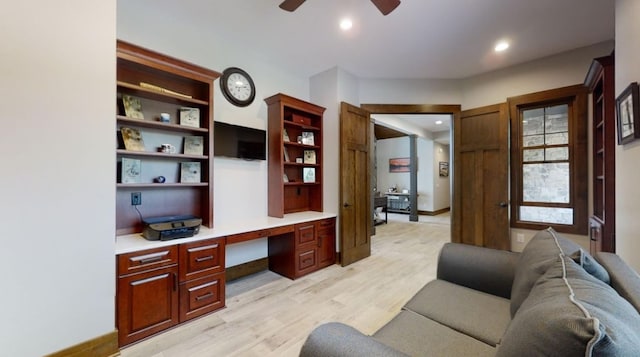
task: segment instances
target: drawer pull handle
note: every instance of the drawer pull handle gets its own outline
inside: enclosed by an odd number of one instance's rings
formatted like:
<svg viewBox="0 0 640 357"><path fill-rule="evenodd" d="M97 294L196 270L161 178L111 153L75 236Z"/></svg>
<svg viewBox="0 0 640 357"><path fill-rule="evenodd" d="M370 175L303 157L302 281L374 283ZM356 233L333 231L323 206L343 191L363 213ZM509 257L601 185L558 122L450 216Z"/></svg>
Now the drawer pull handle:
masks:
<svg viewBox="0 0 640 357"><path fill-rule="evenodd" d="M146 264L159 261L169 254L168 250L163 252L155 253L139 256L138 256L131 258L131 261L134 262L141 264Z"/></svg>
<svg viewBox="0 0 640 357"><path fill-rule="evenodd" d="M208 256L200 257L195 258L195 261L199 263L202 262L214 259L215 258L211 255Z"/></svg>
<svg viewBox="0 0 640 357"><path fill-rule="evenodd" d="M204 300L209 298L213 297L213 293L209 292L209 293L199 296L196 297L195 300L198 301Z"/></svg>

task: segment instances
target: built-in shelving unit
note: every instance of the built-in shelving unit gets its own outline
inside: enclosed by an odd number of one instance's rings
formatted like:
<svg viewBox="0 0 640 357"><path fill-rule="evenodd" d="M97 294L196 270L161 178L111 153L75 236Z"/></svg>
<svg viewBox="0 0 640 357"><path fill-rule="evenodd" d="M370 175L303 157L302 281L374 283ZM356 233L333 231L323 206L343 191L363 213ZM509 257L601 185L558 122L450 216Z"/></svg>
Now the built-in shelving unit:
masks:
<svg viewBox="0 0 640 357"><path fill-rule="evenodd" d="M142 231L140 216L131 204L131 193L140 191L143 203L138 207L143 217L150 217L191 214L202 218L203 225L213 227L213 189L212 180L213 134L213 81L221 75L217 72L148 50L119 40L117 46L117 104L119 109L116 118L116 137L123 127L132 128L140 133L144 142L144 151L127 150L120 138L115 152L118 166L116 182L116 232L120 235ZM136 183L125 183L121 181L123 158L140 160L140 173ZM199 182L181 182L180 169L183 162L200 163ZM125 114L122 96L132 96L139 102L144 119L130 117ZM184 141L187 136L202 136L203 150L202 155L184 154ZM185 107L196 108L199 114L199 127L181 125L179 111ZM158 151L161 144L169 144L175 148L175 152L167 153ZM170 117L169 122L160 120L160 113L167 113ZM164 182L160 183L160 176L164 178Z"/></svg>
<svg viewBox="0 0 640 357"><path fill-rule="evenodd" d="M268 104L269 182L269 195L268 215L274 217L283 217L284 214L305 211L323 211L322 152L322 119L325 108L282 94L277 94L264 100Z"/></svg>

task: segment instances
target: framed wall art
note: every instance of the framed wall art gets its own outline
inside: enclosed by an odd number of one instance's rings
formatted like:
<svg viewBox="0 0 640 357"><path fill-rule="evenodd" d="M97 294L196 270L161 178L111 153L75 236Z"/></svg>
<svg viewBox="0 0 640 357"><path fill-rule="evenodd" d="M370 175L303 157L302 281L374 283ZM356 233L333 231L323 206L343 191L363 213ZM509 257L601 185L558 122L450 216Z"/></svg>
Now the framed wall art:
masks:
<svg viewBox="0 0 640 357"><path fill-rule="evenodd" d="M395 173L402 172L410 172L410 158L392 158L390 159L389 160L389 172Z"/></svg>
<svg viewBox="0 0 640 357"><path fill-rule="evenodd" d="M618 143L619 145L626 144L640 137L640 109L639 88L637 82L632 82L616 99L616 115L617 121Z"/></svg>

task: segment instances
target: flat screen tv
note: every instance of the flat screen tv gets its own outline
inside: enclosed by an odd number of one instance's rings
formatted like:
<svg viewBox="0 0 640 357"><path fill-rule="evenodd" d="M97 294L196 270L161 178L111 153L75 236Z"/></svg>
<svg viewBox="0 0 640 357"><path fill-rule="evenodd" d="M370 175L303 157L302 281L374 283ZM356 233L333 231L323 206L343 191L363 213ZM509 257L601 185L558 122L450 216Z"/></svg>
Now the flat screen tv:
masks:
<svg viewBox="0 0 640 357"><path fill-rule="evenodd" d="M248 160L266 160L266 131L258 129L251 128L220 122L214 122L214 156L234 158L238 158Z"/></svg>

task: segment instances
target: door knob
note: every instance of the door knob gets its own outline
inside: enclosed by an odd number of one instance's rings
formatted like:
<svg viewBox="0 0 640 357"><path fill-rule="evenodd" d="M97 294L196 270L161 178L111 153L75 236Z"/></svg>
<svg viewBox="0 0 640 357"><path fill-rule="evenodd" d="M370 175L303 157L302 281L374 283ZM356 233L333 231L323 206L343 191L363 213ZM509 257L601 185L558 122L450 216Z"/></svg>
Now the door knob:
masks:
<svg viewBox="0 0 640 357"><path fill-rule="evenodd" d="M505 202L500 202L498 205L498 206L503 208L508 206L509 205Z"/></svg>
<svg viewBox="0 0 640 357"><path fill-rule="evenodd" d="M351 206L351 205L345 202L343 205L343 207L346 207L344 208L349 207Z"/></svg>

